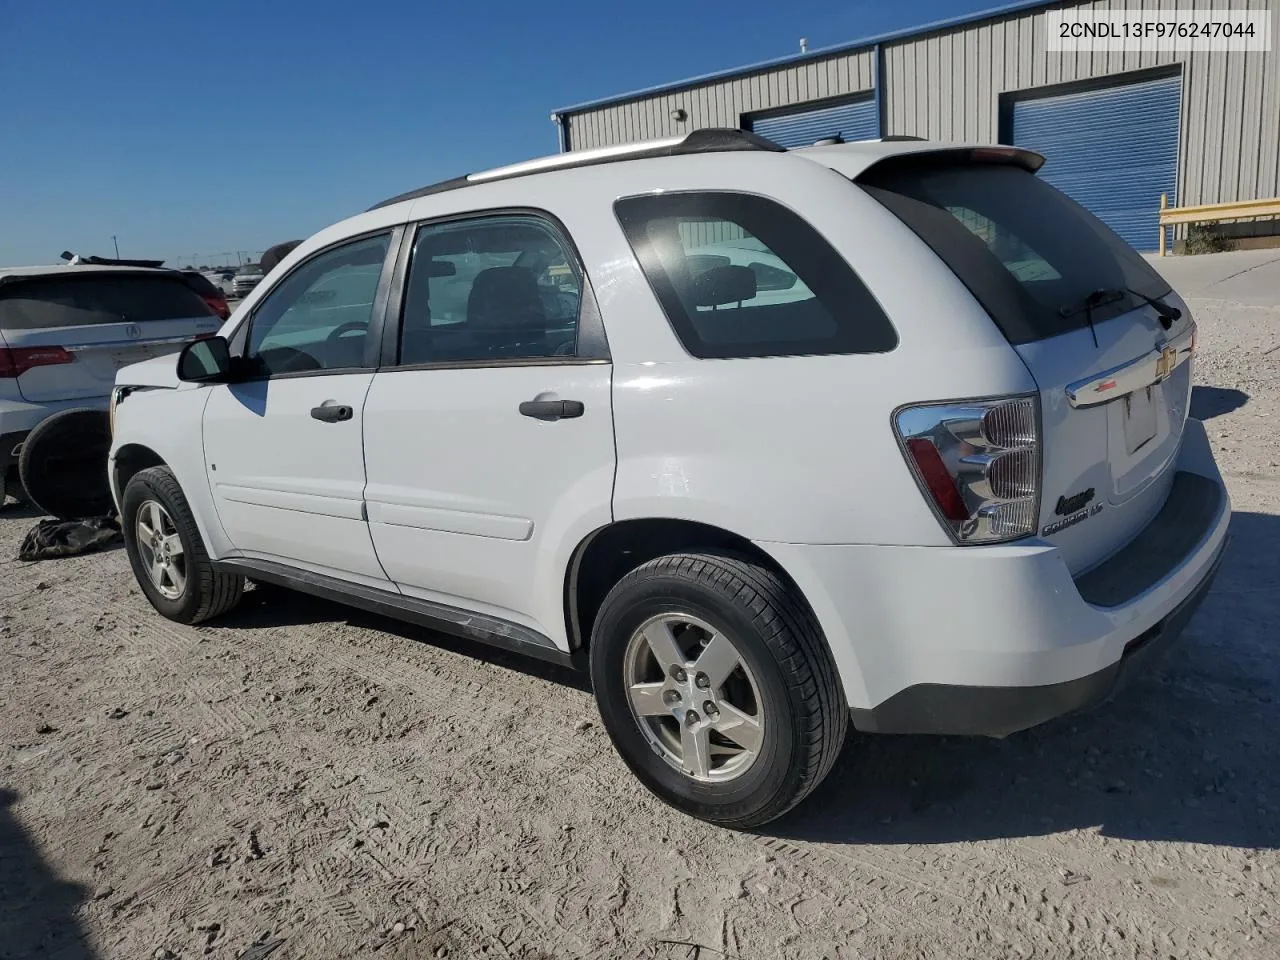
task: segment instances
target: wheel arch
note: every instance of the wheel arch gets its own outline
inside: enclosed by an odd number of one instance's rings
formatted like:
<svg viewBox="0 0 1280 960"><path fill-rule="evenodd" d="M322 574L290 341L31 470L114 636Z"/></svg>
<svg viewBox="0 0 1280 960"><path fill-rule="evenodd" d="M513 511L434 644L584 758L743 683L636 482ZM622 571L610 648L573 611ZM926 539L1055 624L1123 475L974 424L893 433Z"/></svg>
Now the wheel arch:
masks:
<svg viewBox="0 0 1280 960"><path fill-rule="evenodd" d="M749 539L724 528L692 520L671 518L643 518L617 521L597 529L584 538L573 551L566 573L564 591L566 630L571 650L586 649L595 618L607 593L628 572L657 557L673 553L716 551L730 553L756 562L776 573L804 599L804 594L785 568L775 559Z"/></svg>
<svg viewBox="0 0 1280 960"><path fill-rule="evenodd" d="M145 469L158 466L167 466L166 461L157 452L147 445L139 443L127 443L120 446L114 453L112 464L111 483L117 506L121 506L124 490L133 476Z"/></svg>

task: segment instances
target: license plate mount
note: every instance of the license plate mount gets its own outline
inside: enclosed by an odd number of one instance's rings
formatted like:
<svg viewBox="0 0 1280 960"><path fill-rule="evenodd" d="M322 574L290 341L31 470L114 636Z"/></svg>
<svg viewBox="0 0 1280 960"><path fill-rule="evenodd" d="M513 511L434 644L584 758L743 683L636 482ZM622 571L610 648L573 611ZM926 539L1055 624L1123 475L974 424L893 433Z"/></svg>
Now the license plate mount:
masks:
<svg viewBox="0 0 1280 960"><path fill-rule="evenodd" d="M1127 452L1132 456L1153 439L1156 432L1156 409L1153 395L1153 387L1149 386L1125 395L1123 426Z"/></svg>

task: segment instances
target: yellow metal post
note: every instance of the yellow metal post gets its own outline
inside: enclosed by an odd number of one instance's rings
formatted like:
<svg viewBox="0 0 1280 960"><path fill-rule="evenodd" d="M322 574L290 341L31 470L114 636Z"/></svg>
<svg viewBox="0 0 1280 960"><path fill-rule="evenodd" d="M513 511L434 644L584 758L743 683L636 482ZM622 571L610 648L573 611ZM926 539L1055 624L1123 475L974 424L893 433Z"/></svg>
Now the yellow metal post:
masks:
<svg viewBox="0 0 1280 960"><path fill-rule="evenodd" d="M1158 256L1162 257L1166 256L1166 229L1163 220L1163 214L1168 206L1168 200L1167 193L1162 193L1160 199L1160 211L1161 215L1158 230L1159 228Z"/></svg>

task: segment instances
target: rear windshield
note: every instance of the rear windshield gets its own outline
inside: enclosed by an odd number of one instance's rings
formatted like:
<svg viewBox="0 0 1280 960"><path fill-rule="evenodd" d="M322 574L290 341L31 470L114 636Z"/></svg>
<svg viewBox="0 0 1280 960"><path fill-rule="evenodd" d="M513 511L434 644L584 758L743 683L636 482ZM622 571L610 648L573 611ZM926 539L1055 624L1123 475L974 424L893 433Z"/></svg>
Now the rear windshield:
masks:
<svg viewBox="0 0 1280 960"><path fill-rule="evenodd" d="M643 271L674 330L688 353L699 358L730 358L886 352L897 346L897 335L880 306L849 265L808 223L789 209L760 196L723 192L689 192L648 195L617 200L614 209Z"/></svg>
<svg viewBox="0 0 1280 960"><path fill-rule="evenodd" d="M923 239L969 289L1013 344L1037 341L1100 323L1142 304L1141 295L1158 298L1170 292L1169 285L1137 253L1091 213L1030 172L1016 166L963 164L906 158L875 167L857 182ZM1084 300L1101 290L1108 295L1093 297L1100 305L1088 312Z"/></svg>
<svg viewBox="0 0 1280 960"><path fill-rule="evenodd" d="M139 323L210 316L212 312L197 293L181 279L164 275L152 276L133 274L107 275L99 274L80 276L63 275L31 278L0 286L0 329L24 330L130 322Z"/></svg>

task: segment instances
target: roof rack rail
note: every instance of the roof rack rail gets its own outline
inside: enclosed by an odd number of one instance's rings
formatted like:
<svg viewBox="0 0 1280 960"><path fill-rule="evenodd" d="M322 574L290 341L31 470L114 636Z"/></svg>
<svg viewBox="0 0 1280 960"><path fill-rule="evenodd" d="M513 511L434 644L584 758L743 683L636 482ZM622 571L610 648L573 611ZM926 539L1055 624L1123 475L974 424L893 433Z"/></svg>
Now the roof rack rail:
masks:
<svg viewBox="0 0 1280 960"><path fill-rule="evenodd" d="M575 168L625 160L708 153L748 151L785 152L783 147L753 132L731 128L705 128L695 130L684 136L562 153L453 178L398 195L374 205L371 210L405 201L478 184L557 170Z"/></svg>

